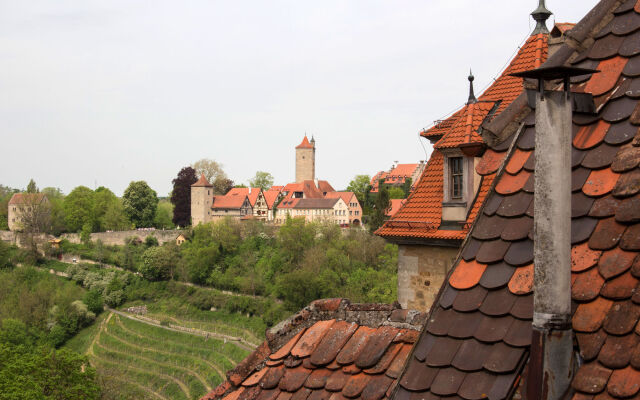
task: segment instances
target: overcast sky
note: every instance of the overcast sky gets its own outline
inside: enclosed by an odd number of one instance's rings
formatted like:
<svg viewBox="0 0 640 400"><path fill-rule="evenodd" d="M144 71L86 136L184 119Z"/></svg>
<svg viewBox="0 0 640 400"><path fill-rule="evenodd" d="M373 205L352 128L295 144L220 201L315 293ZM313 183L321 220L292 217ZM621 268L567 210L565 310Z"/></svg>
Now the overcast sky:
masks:
<svg viewBox="0 0 640 400"><path fill-rule="evenodd" d="M421 143L417 132L463 104L467 100L469 67L474 71L477 94L495 78L535 25L529 14L537 5L537 0L421 0L229 1L201 0L172 1L0 0L0 131L1 137L0 184L24 189L32 177L40 187L55 186L67 193L78 185L109 187L120 196L131 180L145 180L163 197L171 190L171 181L180 169L204 157L218 160L236 183L246 183L257 170L269 171L280 185L294 180L294 149L306 133L316 137L316 177L329 180L336 189L344 189L353 176L389 168L393 162L410 163L427 158L428 142ZM558 22L576 22L598 2L594 0L547 0L547 5Z"/></svg>

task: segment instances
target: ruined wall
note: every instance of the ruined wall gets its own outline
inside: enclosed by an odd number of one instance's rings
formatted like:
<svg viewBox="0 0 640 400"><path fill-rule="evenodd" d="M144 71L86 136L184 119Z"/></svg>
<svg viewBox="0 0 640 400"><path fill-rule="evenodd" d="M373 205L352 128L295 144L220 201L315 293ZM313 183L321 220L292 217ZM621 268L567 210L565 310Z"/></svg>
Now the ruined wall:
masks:
<svg viewBox="0 0 640 400"><path fill-rule="evenodd" d="M460 248L419 245L399 245L398 264L398 300L404 309L414 309L420 311L428 311L436 296L448 272L451 268L454 260Z"/></svg>
<svg viewBox="0 0 640 400"><path fill-rule="evenodd" d="M178 230L131 230L127 231L105 232L91 233L91 240L94 241L101 240L106 245L124 245L127 238L134 236L144 241L147 236L153 236L157 238L159 243L162 244L170 241L174 241L181 232ZM72 243L80 243L80 236L76 233L69 234L62 234L61 238L67 240Z"/></svg>

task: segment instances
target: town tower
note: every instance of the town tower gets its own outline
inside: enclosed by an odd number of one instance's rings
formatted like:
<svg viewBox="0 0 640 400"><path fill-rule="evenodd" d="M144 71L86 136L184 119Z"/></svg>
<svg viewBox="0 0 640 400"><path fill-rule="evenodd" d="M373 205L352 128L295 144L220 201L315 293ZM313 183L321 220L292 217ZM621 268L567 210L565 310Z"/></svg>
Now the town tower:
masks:
<svg viewBox="0 0 640 400"><path fill-rule="evenodd" d="M208 223L211 219L211 209L213 201L213 187L207 180L203 173L199 180L191 186L191 212L192 226L195 226L201 223Z"/></svg>
<svg viewBox="0 0 640 400"><path fill-rule="evenodd" d="M315 180L315 140L313 136L310 142L305 133L305 136L301 143L296 148L296 168L295 166L296 173L295 182L301 182L307 180Z"/></svg>

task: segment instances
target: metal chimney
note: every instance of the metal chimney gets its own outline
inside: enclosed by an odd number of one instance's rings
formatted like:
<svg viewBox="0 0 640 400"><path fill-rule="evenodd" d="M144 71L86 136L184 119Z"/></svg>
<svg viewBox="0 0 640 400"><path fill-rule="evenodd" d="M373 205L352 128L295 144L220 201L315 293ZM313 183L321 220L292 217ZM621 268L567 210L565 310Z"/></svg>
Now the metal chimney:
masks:
<svg viewBox="0 0 640 400"><path fill-rule="evenodd" d="M571 174L572 100L569 82L570 77L585 74L585 69L566 67L543 67L513 75L521 77L537 79L539 88L535 95L535 171L534 206L534 303L532 343L527 394L529 399L560 400L569 387L573 374L573 343L571 321ZM544 91L545 81L563 79L564 91Z"/></svg>

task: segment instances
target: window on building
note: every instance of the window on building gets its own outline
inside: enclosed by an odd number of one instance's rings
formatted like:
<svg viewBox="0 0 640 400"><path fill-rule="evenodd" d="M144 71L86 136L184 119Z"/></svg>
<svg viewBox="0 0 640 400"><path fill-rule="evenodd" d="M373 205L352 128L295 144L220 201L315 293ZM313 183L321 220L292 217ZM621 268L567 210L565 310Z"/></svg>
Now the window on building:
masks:
<svg viewBox="0 0 640 400"><path fill-rule="evenodd" d="M461 199L463 191L463 157L450 157L449 160L450 184L450 194L452 199Z"/></svg>

